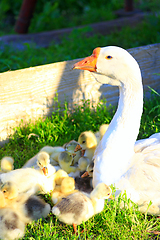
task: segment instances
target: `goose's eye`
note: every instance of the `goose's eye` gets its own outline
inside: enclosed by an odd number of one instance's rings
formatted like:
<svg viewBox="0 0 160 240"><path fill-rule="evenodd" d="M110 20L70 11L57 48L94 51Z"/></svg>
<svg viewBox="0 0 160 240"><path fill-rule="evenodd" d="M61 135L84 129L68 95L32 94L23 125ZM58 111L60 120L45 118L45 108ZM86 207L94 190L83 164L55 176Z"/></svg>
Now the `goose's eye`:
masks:
<svg viewBox="0 0 160 240"><path fill-rule="evenodd" d="M105 57L107 58L105 59L112 59L113 57L109 55Z"/></svg>

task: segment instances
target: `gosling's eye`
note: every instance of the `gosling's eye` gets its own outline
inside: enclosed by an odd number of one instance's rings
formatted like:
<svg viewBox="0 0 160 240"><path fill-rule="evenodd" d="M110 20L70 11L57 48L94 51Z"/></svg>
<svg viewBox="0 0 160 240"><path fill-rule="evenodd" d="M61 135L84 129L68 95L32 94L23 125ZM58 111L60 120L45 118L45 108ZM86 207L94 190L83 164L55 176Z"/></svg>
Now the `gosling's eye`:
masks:
<svg viewBox="0 0 160 240"><path fill-rule="evenodd" d="M40 165L41 165L40 161L39 164Z"/></svg>
<svg viewBox="0 0 160 240"><path fill-rule="evenodd" d="M3 193L6 193L6 190L3 190Z"/></svg>
<svg viewBox="0 0 160 240"><path fill-rule="evenodd" d="M86 140L82 141L82 144L86 143L85 142L85 141Z"/></svg>
<svg viewBox="0 0 160 240"><path fill-rule="evenodd" d="M112 59L113 57L109 55L105 57L107 58L105 59Z"/></svg>
<svg viewBox="0 0 160 240"><path fill-rule="evenodd" d="M110 194L111 193L108 193L108 197Z"/></svg>

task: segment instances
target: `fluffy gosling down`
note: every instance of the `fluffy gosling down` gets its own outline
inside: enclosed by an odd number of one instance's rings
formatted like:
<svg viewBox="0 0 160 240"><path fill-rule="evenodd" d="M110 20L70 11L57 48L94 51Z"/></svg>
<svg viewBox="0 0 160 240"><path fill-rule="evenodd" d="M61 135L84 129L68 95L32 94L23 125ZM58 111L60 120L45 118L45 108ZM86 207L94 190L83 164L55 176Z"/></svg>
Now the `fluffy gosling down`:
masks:
<svg viewBox="0 0 160 240"><path fill-rule="evenodd" d="M5 204L4 203L3 207L8 207L17 212L21 218L25 223L30 223L34 220L37 220L43 217L46 218L50 211L50 205L43 200L39 197L34 195L30 196L28 194L24 193L19 194L17 185L15 183L11 182L5 182L1 187L1 193L3 193L4 200ZM2 195L1 198L2 200ZM1 206L2 208L2 203Z"/></svg>
<svg viewBox="0 0 160 240"><path fill-rule="evenodd" d="M68 177L68 176L67 172L62 169L59 169L54 175L54 181L56 185L57 187L57 185L61 185L61 183L64 178Z"/></svg>
<svg viewBox="0 0 160 240"><path fill-rule="evenodd" d="M71 177L65 177L62 181L60 186L57 188L56 186L51 195L51 196L53 204L55 204L59 202L60 202L60 200L64 197L68 196L68 195L73 193L79 190L75 190L75 180Z"/></svg>
<svg viewBox="0 0 160 240"><path fill-rule="evenodd" d="M83 156L84 155L84 151L80 149L81 150L74 152L76 151L74 151L76 147L79 143L77 141L73 140L72 140L69 142L64 144L63 147L64 147L66 151L71 152L69 153L73 154L74 158L73 156L73 161L72 165L74 165L78 162L79 158Z"/></svg>
<svg viewBox="0 0 160 240"><path fill-rule="evenodd" d="M102 211L104 207L104 203L105 199L112 198L111 191L110 187L103 183L99 183L96 187L90 194L86 194L84 193L79 191L69 195L66 197L62 198L62 199L57 205L52 208L52 213L57 216L60 221L69 225L73 225L74 231L76 234L77 228L76 226L86 221L94 215L101 212Z"/></svg>
<svg viewBox="0 0 160 240"><path fill-rule="evenodd" d="M61 152L65 151L65 149L64 148L59 146L55 147L49 146L45 146L38 152L45 152L49 154L50 158L50 160L51 164L55 166L58 165L58 157ZM22 168L36 167L34 166L36 166L37 158L37 154L34 156L26 162Z"/></svg>
<svg viewBox="0 0 160 240"><path fill-rule="evenodd" d="M59 164L62 169L68 173L74 172L78 169L76 167L72 166L71 165L73 161L73 155L70 153L66 151L62 152L61 152L59 156Z"/></svg>
<svg viewBox="0 0 160 240"><path fill-rule="evenodd" d="M19 192L27 192L31 194L34 194L38 192L47 193L53 190L54 188L54 182L52 176L50 177L48 177L43 174L38 170L31 168L23 168L19 169L13 170L12 171L5 173L0 174L0 185L1 185L6 182L10 181L16 183L19 189Z"/></svg>
<svg viewBox="0 0 160 240"><path fill-rule="evenodd" d="M1 208L0 211L0 239L7 240L11 240L18 239L23 237L25 233L25 224L21 219L16 210L12 210L11 208Z"/></svg>
<svg viewBox="0 0 160 240"><path fill-rule="evenodd" d="M75 152L80 149L85 150L84 156L88 158L91 161L93 157L94 153L98 143L97 144L97 140L96 137L94 133L90 131L84 131L86 132L82 132L79 137L78 140L79 145L77 145L76 149L75 147Z"/></svg>
<svg viewBox="0 0 160 240"><path fill-rule="evenodd" d="M13 170L14 168L14 164L13 166L14 162L14 159L12 157L6 156L2 158L1 161L1 173L5 173Z"/></svg>
<svg viewBox="0 0 160 240"><path fill-rule="evenodd" d="M44 175L48 177L49 177L55 173L56 172L56 168L50 164L50 157L48 153L44 151L40 152L39 152L37 156L37 165L39 169L41 172L42 174L42 171Z"/></svg>

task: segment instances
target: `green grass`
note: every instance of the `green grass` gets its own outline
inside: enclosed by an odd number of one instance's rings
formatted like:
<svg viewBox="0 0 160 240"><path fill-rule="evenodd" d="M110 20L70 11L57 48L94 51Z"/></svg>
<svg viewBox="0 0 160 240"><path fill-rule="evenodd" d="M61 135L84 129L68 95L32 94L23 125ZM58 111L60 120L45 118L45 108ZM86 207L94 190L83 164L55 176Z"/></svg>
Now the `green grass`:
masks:
<svg viewBox="0 0 160 240"><path fill-rule="evenodd" d="M63 38L61 43L58 44L53 42L48 48L37 48L34 45L24 44L25 48L22 52L12 47L4 47L0 46L0 72L19 69L61 61L74 59L90 55L95 47L99 46L116 45L122 47L126 49L160 42L160 15L152 15L147 17L144 21L137 26L133 28L125 27L120 31L116 31L108 35L104 36L98 34L90 37L86 36L90 31L91 29L88 27L81 29L76 29L68 36Z"/></svg>
<svg viewBox="0 0 160 240"><path fill-rule="evenodd" d="M115 112L115 108L111 106L106 107L106 101L100 101L96 107L91 107L89 101L84 101L81 106L75 106L75 111L70 111L66 102L62 107L58 101L58 96L54 100L56 108L53 108L53 112L52 117L46 118L38 119L35 124L29 123L25 125L22 121L21 126L15 129L15 134L10 137L10 142L0 149L0 160L4 155L9 155L13 157L15 161L15 168L21 167L27 160L33 156L45 145L57 146L61 146L65 143L73 139L77 140L80 133L85 130L97 131L102 123L109 123L111 120ZM51 213L47 218L27 225L25 237L22 239L54 239L125 239L157 239L154 231L160 231L160 219L153 216L148 216L139 212L135 204L131 205L130 201L124 196L120 197L118 202L111 200L107 205L107 200L106 202L104 211L90 219L86 223L82 223L78 228L78 236L74 235L72 226L68 226L59 222ZM154 133L160 131L160 96L154 93L150 100L145 100L144 105L144 110L141 123L139 138L145 138ZM124 199L125 203L125 209L120 209L120 203ZM45 197L46 201L50 202L47 194ZM83 229L86 230L82 233L81 233Z"/></svg>

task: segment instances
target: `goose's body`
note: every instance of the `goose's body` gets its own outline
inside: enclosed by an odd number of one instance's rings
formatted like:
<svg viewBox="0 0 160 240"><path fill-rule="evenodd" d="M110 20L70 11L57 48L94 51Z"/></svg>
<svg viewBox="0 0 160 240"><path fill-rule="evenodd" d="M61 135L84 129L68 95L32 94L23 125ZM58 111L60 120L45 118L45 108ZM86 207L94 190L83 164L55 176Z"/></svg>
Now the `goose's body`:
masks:
<svg viewBox="0 0 160 240"><path fill-rule="evenodd" d="M148 213L158 215L160 215L160 135L158 134L152 136L148 139L135 142L139 131L141 117L143 108L143 92L141 72L137 62L128 52L123 49L118 47L110 46L111 47L96 48L91 56L86 58L75 65L74 68L79 69L88 70L95 73L95 77L99 82L108 84L119 87L120 96L119 101L118 108L107 130L97 148L94 155L94 161L93 184L95 187L99 182L104 182L109 185L114 183L119 190L126 190L127 196L139 205L139 209L143 212L147 211L148 204L152 200L152 205L148 208Z"/></svg>

